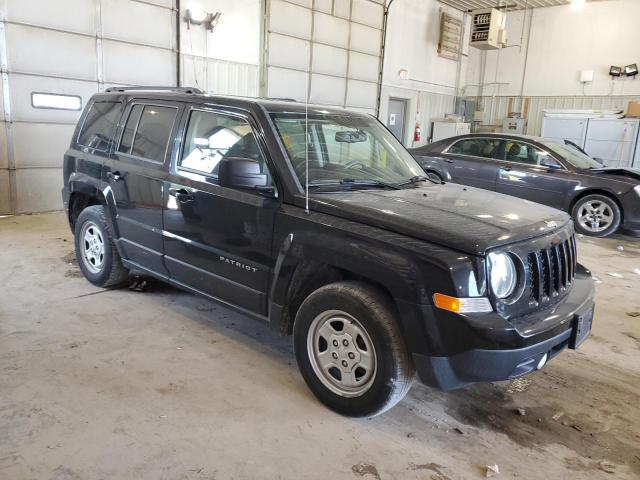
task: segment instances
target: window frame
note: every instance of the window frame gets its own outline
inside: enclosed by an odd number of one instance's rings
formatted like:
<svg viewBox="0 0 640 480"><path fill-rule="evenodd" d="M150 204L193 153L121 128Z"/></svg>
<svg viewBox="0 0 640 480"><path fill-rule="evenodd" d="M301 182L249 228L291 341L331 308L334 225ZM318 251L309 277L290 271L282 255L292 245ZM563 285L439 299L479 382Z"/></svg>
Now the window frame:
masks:
<svg viewBox="0 0 640 480"><path fill-rule="evenodd" d="M442 153L446 153L452 155L456 155L471 158L480 158L488 160L495 160L500 161L500 159L493 157L495 156L488 157L480 155L470 155L462 153L450 153L449 151L453 146L465 141L474 140L485 140L496 141L500 143L504 142L506 139L498 137L482 136L484 137L468 137L460 139L451 143Z"/></svg>
<svg viewBox="0 0 640 480"><path fill-rule="evenodd" d="M154 100L146 101L142 99L135 99L128 103L124 113L123 114L118 136L118 140L114 150L114 154L125 157L144 161L151 164L158 165L164 165L167 160L167 153L173 151L173 147L170 147L174 142L176 134L176 125L179 118L182 105L178 104L166 103ZM135 143L135 138L146 107L151 106L174 109L176 112L169 132L169 136L162 161L160 161L120 151L121 144L128 121L133 109L137 105L142 105L142 111L135 128L132 139L132 150Z"/></svg>
<svg viewBox="0 0 640 480"><path fill-rule="evenodd" d="M440 153L461 156L469 158L479 158L498 161L532 168L545 169L549 168L539 165L533 165L492 157L486 157L456 153L449 153L450 148L462 141L474 139L493 140L497 140L505 143L510 140L518 142L532 147L547 152L551 158L555 160L561 167L554 170L567 170L567 169L563 162L559 160L555 153L548 148L540 147L529 141L520 139L514 139L503 137L497 137L484 136L480 137L468 137L454 141Z"/></svg>
<svg viewBox="0 0 640 480"><path fill-rule="evenodd" d="M79 126L75 140L76 145L85 149L95 152L107 153L111 152L116 142L116 137L118 137L118 133L119 125L121 121L123 113L123 102L120 100L92 100L88 106L86 111ZM85 124L90 114L91 110L96 103L111 103L119 105L120 111L111 136L108 148L102 149L85 145L80 142L81 135L85 132Z"/></svg>
<svg viewBox="0 0 640 480"><path fill-rule="evenodd" d="M262 146L256 133L256 123L252 121L251 115L244 113L234 111L226 110L218 106L196 105L190 105L185 110L182 125L182 131L180 135L181 144L174 162L170 169L171 173L177 175L182 178L193 178L180 172L186 172L192 175L198 175L205 179L208 184L219 186L218 177L204 172L187 167L181 167L179 164L182 160L187 141L187 136L192 113L195 111L212 114L217 114L245 121L249 127L267 168L274 187L277 192L276 179L274 173L274 169L271 164L269 155Z"/></svg>

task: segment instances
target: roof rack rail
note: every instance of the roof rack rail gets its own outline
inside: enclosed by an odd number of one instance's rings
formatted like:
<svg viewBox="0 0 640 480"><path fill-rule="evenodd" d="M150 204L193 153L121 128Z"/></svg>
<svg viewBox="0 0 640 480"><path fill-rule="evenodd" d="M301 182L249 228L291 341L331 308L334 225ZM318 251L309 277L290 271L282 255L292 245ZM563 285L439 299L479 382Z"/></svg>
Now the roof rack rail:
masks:
<svg viewBox="0 0 640 480"><path fill-rule="evenodd" d="M173 87L151 86L134 86L130 87L109 87L104 91L108 93L116 92L139 91L166 91L179 93L194 94L201 94L205 93L198 88L192 87Z"/></svg>

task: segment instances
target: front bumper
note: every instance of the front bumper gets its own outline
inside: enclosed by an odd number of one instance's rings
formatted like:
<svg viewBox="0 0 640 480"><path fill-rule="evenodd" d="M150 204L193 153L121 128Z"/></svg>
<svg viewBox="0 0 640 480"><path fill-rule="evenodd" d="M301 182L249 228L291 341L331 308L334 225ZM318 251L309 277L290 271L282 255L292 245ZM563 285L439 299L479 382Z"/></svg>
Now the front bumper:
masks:
<svg viewBox="0 0 640 480"><path fill-rule="evenodd" d="M477 329L478 335L483 338L482 345L449 355L428 355L420 353L413 353L413 360L420 379L423 383L445 390L452 390L472 383L498 381L516 378L534 371L545 354L551 359L575 341L574 337L578 320L592 314L594 306L594 289L590 274L584 268L580 268L570 292L551 312L536 312L519 321L515 320L509 323L517 328L504 329ZM538 321L532 323L532 317L538 317Z"/></svg>

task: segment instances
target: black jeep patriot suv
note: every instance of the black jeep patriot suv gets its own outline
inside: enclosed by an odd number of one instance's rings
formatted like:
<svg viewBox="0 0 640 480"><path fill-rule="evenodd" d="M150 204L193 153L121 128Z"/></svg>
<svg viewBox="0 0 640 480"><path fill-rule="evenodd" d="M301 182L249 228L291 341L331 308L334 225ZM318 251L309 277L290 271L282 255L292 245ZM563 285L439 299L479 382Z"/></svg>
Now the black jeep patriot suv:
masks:
<svg viewBox="0 0 640 480"><path fill-rule="evenodd" d="M402 399L411 386L415 370L423 383L448 390L472 383L510 379L535 371L566 347L575 348L589 335L593 313L593 284L589 272L577 262L573 225L565 213L520 199L460 185L436 183L425 176L410 154L374 117L338 109L274 100L206 95L194 89L113 89L93 97L82 114L64 161L64 203L73 232L78 263L89 282L102 287L120 286L131 275L148 275L222 303L254 317L287 334L292 334L299 368L310 389L327 406L345 415L370 416L383 412Z"/></svg>

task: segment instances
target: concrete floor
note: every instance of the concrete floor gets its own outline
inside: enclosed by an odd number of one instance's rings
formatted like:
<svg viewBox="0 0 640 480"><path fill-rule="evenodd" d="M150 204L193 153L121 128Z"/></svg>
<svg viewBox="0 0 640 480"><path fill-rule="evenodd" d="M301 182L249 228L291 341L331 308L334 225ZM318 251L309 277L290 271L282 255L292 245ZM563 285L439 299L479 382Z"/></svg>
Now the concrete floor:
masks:
<svg viewBox="0 0 640 480"><path fill-rule="evenodd" d="M416 384L407 398L389 413L371 420L351 420L331 413L314 399L298 374L288 338L281 338L262 325L209 302L155 282L148 292L99 290L84 280L74 262L72 237L61 213L0 218L0 479L322 479L482 479L485 465L498 464L501 478L546 479L636 479L640 477L640 317L628 315L640 311L640 244L630 239L579 239L580 259L599 277L596 320L591 338L577 352L565 352L542 371L517 381L475 386L447 394ZM527 411L524 417L513 412L520 406Z"/></svg>

